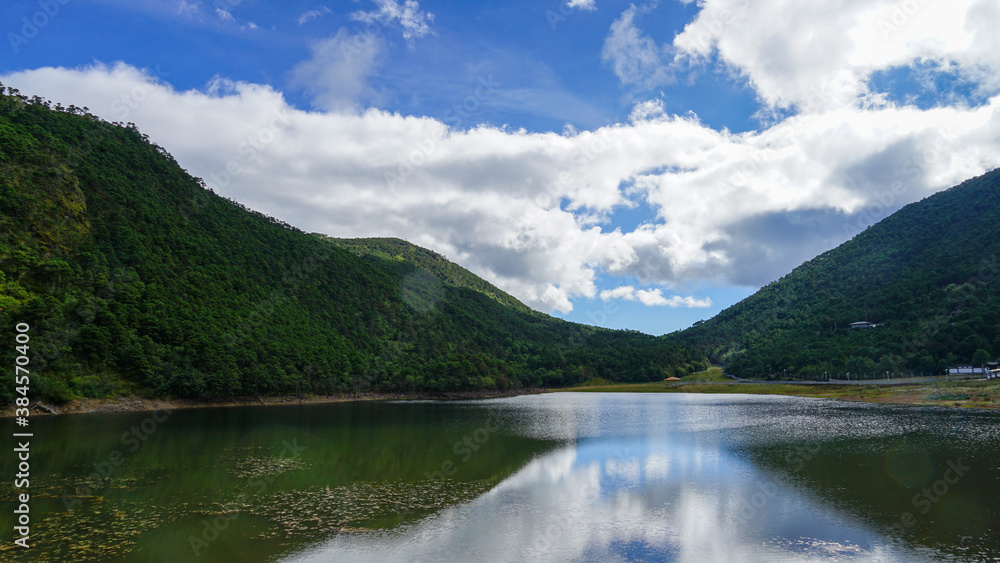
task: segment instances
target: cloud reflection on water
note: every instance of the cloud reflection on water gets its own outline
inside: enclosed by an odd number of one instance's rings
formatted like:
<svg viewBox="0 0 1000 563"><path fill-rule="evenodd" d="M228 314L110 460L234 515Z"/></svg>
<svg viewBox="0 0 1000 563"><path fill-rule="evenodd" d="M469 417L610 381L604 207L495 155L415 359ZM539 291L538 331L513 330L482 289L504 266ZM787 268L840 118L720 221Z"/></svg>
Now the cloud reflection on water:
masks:
<svg viewBox="0 0 1000 563"><path fill-rule="evenodd" d="M691 432L706 422L703 418L686 419L683 405L672 405L667 421L653 411L606 410L596 401L588 413L558 408L550 411L544 422L560 421L558 428L571 428L577 439L536 459L473 502L447 509L420 522L389 531L342 534L287 559L299 563L318 561L622 561L732 562L781 561L895 561L942 560L942 554L916 551L893 542L857 519L827 504L806 491L789 486L730 451L725 432ZM709 421L715 429L741 424L717 418ZM613 426L619 432L604 432Z"/></svg>

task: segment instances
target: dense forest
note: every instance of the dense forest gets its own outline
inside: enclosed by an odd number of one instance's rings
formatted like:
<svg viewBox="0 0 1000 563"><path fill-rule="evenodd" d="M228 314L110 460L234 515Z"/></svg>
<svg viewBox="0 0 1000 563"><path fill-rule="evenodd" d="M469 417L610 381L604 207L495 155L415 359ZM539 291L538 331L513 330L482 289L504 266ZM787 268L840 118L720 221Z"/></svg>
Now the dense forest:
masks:
<svg viewBox="0 0 1000 563"><path fill-rule="evenodd" d="M122 394L187 397L376 391L435 392L567 385L598 377L619 381L649 381L704 368L705 356L688 345L631 331L604 330L566 322L533 311L490 284L432 252L393 239L339 240L304 232L211 192L131 124L107 123L82 108L60 106L4 88L0 100L0 326L10 341L0 356L5 365L14 366L13 326L28 322L33 395L55 401ZM3 386L1 401L11 401L11 386Z"/></svg>
<svg viewBox="0 0 1000 563"><path fill-rule="evenodd" d="M510 308L533 315L541 315L506 293L464 268L435 252L396 238L357 238L353 239L335 238L317 234L322 239L360 256L373 256L388 260L403 261L410 263L417 267L417 277L409 278L404 286L404 294L416 297L414 290L422 287L424 291L439 292L441 284L463 287L476 291Z"/></svg>
<svg viewBox="0 0 1000 563"><path fill-rule="evenodd" d="M886 374L940 373L951 365L968 364L979 366L1000 356L1000 171L994 171L907 206L843 244L798 267L789 274L709 320L674 335L681 342L696 344L715 361L725 363L729 373L751 378L821 378L826 374L882 377ZM875 323L875 328L851 331L849 324L864 321Z"/></svg>

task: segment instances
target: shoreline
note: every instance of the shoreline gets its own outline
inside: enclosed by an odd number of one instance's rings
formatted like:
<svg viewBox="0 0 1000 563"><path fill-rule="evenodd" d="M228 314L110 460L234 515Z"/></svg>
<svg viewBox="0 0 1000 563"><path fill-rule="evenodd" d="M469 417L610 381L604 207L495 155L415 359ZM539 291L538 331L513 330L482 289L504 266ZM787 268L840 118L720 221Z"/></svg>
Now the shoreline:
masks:
<svg viewBox="0 0 1000 563"><path fill-rule="evenodd" d="M59 406L37 401L30 406L30 416L58 416L74 414L145 412L164 410L253 406L281 406L329 404L347 402L427 400L471 400L566 392L696 393L703 394L758 394L795 396L857 402L1000 410L1000 382L983 380L894 384L815 385L792 383L767 383L699 380L695 379L667 385L661 382L588 385L563 388L530 388L491 392L476 391L439 393L381 393L373 392L357 394L244 396L195 399L167 398L147 398L136 396L76 399ZM0 418L14 418L16 406L0 407Z"/></svg>
<svg viewBox="0 0 1000 563"><path fill-rule="evenodd" d="M644 383L614 383L604 380L592 380L582 385L552 391L595 392L677 393L720 394L754 394L779 395L841 400L839 401L960 408L1000 409L1000 380L975 379L969 380L930 379L887 382L876 380L864 383L790 382L779 382L735 379L726 374L723 366L713 365L708 369L676 379Z"/></svg>
<svg viewBox="0 0 1000 563"><path fill-rule="evenodd" d="M31 417L42 416L59 416L75 414L115 413L128 412L146 412L164 410L253 406L284 406L329 404L347 402L406 400L458 400L485 399L547 393L548 389L518 389L507 391L485 392L411 393L377 393L314 395L242 396L198 399L160 398L146 398L135 396L127 396L111 398L93 398L75 399L63 405L56 405L35 400L29 408ZM15 418L15 404L0 408L0 418Z"/></svg>
<svg viewBox="0 0 1000 563"><path fill-rule="evenodd" d="M667 385L661 382L655 383L583 386L555 390L551 392L622 392L647 393L745 394L778 395L828 399L850 402L862 402L922 406L935 406L953 408L977 408L995 410L1000 409L1000 382L984 380L970 380L954 382L936 382L904 384L857 384L845 385L829 384L819 385L787 383L715 382L680 382Z"/></svg>

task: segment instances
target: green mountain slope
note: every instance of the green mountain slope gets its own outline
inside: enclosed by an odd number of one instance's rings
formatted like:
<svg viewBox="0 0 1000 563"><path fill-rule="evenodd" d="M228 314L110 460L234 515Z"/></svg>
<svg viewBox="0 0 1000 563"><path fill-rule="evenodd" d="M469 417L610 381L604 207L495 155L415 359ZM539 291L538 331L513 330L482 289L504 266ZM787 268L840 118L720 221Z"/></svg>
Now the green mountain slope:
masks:
<svg viewBox="0 0 1000 563"><path fill-rule="evenodd" d="M375 390L486 390L575 383L590 377L641 381L700 368L705 356L679 344L633 332L592 329L535 313L484 281L422 249L388 241L366 243L372 249L401 247L406 254L366 251L362 257L337 246L358 250L358 244L322 240L212 193L134 127L104 122L79 108L50 108L46 102L5 91L0 103L0 322L13 345L12 326L29 323L33 398L62 399L123 393L194 396ZM0 361L13 366L14 348L4 345ZM12 391L6 386L0 399L10 401Z"/></svg>
<svg viewBox="0 0 1000 563"><path fill-rule="evenodd" d="M713 358L726 364L728 372L747 377L820 376L825 372L840 373L933 372L958 363L982 363L1000 356L1000 171L994 171L907 206L837 248L824 253L709 320L673 336L680 341L696 344ZM849 331L848 324L867 320L879 326L866 330Z"/></svg>
<svg viewBox="0 0 1000 563"><path fill-rule="evenodd" d="M435 292L437 285L444 284L466 288L482 294L508 307L528 314L539 314L506 293L464 268L448 260L440 254L397 238L366 238L346 239L318 235L324 240L360 256L373 256L385 259L411 263L420 270L430 275L416 277L409 281L411 291Z"/></svg>

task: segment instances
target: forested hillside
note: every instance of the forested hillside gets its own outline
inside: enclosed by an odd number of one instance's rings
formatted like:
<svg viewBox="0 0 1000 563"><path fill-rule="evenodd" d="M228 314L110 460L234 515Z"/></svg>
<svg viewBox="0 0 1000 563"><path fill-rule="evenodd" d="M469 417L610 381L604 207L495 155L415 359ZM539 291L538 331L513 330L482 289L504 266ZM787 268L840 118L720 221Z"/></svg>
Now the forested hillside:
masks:
<svg viewBox="0 0 1000 563"><path fill-rule="evenodd" d="M5 90L0 102L0 325L10 339L0 360L13 366L13 326L22 322L30 324L30 354L35 396L54 400L125 393L197 397L270 393L488 390L576 383L591 377L640 381L687 373L704 365L704 356L683 345L634 332L596 329L565 322L530 310L505 293L430 252L401 242L372 241L363 253L356 242L323 240L214 194L180 168L167 151L151 142L132 125L106 123L81 108L63 108ZM3 386L3 400L10 401L10 386Z"/></svg>
<svg viewBox="0 0 1000 563"><path fill-rule="evenodd" d="M1000 171L994 171L907 206L838 247L798 267L794 271L708 321L673 336L680 341L698 345L715 360L726 364L728 372L747 377L820 377L824 373L939 372L958 363L980 364L1000 357ZM871 329L850 331L848 324L866 320L879 325Z"/></svg>
<svg viewBox="0 0 1000 563"><path fill-rule="evenodd" d="M421 288L425 291L438 291L438 286L444 284L471 289L513 309L532 314L539 314L506 293L464 268L448 260L440 254L397 238L361 238L349 239L329 237L319 234L320 238L360 256L372 256L384 259L411 263L419 269L423 274L407 281L411 291Z"/></svg>

